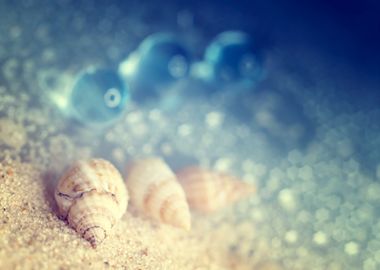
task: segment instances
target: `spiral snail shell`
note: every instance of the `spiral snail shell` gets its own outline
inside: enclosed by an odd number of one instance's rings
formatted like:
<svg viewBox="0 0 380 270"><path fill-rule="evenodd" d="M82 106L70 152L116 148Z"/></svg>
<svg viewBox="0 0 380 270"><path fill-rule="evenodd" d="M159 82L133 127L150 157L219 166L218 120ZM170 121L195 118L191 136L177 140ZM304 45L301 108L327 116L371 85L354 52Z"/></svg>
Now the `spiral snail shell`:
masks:
<svg viewBox="0 0 380 270"><path fill-rule="evenodd" d="M175 175L165 162L158 158L151 158L143 160L136 161L128 167L129 171L127 181L127 186L131 196L131 202L135 205L137 209L149 216L163 223L166 223L184 229L189 230L191 225L191 219L189 210L185 195L181 186L177 181Z"/></svg>
<svg viewBox="0 0 380 270"><path fill-rule="evenodd" d="M180 182L185 192L189 206L196 211L207 213L213 212L223 208L255 192L255 188L250 184L244 182L231 175L224 173L216 172L199 167L194 166L192 167L188 167L181 170L176 174L179 182Z"/></svg>
<svg viewBox="0 0 380 270"><path fill-rule="evenodd" d="M55 192L55 197L59 210L59 215L63 218L68 220L69 225L73 227L83 238L90 242L93 247L97 246L106 238L107 234L118 219L120 219L126 210L128 202L128 196L126 187L120 174L116 168L108 161L101 159L92 159L87 161L78 161L72 167L68 169L60 179Z"/></svg>

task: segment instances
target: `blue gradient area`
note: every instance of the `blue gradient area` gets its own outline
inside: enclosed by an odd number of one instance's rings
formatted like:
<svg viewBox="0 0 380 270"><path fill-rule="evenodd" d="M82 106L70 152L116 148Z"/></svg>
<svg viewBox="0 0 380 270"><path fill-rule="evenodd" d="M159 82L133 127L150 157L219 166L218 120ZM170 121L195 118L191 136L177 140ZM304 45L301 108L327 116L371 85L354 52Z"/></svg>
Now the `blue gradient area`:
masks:
<svg viewBox="0 0 380 270"><path fill-rule="evenodd" d="M127 87L113 70L105 69L89 69L80 74L72 90L70 99L73 116L79 121L90 124L102 124L110 122L118 118L124 110L129 96Z"/></svg>
<svg viewBox="0 0 380 270"><path fill-rule="evenodd" d="M371 0L356 1L352 0L343 1L337 0L285 1L272 0L264 1L244 1L239 2L236 8L241 15L241 24L245 21L252 21L251 25L247 24L244 28L251 33L265 33L274 45L301 47L306 47L312 51L318 51L338 62L351 67L357 71L359 76L378 76L380 69L380 22L380 2ZM228 1L221 1L220 6L228 6Z"/></svg>

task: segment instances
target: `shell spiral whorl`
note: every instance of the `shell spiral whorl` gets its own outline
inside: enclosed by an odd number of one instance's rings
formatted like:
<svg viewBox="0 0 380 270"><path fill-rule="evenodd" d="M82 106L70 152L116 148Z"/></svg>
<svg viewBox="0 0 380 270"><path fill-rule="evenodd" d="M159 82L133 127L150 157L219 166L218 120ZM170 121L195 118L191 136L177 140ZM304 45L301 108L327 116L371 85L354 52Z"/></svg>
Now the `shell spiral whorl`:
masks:
<svg viewBox="0 0 380 270"><path fill-rule="evenodd" d="M117 169L108 161L101 159L92 159L87 161L80 161L74 164L60 179L55 192L55 196L61 217L67 219L69 224L85 239L89 241L94 248L103 241L112 227L118 219L120 219L126 210L128 202L128 196L126 188L122 178Z"/></svg>
<svg viewBox="0 0 380 270"><path fill-rule="evenodd" d="M151 159L140 160L135 162L128 167L129 171L127 181L127 186L131 195L131 201L137 208L139 210L159 221L165 223L187 230L189 230L191 226L191 219L189 209L184 192L181 186L178 182L174 174L167 164L162 160L158 158L149 158Z"/></svg>

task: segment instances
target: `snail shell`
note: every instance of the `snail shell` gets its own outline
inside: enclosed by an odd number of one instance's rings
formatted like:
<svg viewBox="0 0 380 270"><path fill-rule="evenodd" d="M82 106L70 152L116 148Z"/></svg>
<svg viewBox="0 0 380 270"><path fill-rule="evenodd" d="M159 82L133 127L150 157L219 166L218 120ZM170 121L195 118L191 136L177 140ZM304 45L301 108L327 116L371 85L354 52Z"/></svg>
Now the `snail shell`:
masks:
<svg viewBox="0 0 380 270"><path fill-rule="evenodd" d="M69 225L73 227L82 237L90 242L93 247L99 245L105 238L107 234L118 219L120 219L126 210L128 201L128 196L126 188L122 178L117 169L108 161L101 159L93 159L86 161L80 161L74 164L60 179L55 192L55 196L61 217L68 220Z"/></svg>
<svg viewBox="0 0 380 270"><path fill-rule="evenodd" d="M155 219L163 223L166 223L184 229L189 230L191 226L191 219L189 209L184 192L181 186L177 181L175 175L165 162L157 157L138 161L128 166L129 172L127 180L127 186L131 195L131 200L138 210Z"/></svg>
<svg viewBox="0 0 380 270"><path fill-rule="evenodd" d="M190 208L191 208L200 212L209 213L221 209L255 192L255 188L251 185L240 180L231 175L225 174L194 166L183 169L177 173L177 177L185 192Z"/></svg>

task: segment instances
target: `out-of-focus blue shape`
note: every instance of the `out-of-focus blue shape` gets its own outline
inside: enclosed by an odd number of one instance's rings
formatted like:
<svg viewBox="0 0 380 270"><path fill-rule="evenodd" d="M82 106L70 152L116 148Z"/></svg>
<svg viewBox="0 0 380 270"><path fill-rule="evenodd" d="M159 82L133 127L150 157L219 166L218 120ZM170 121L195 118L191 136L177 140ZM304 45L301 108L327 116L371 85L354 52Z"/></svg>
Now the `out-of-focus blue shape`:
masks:
<svg viewBox="0 0 380 270"><path fill-rule="evenodd" d="M251 37L246 33L238 31L227 31L218 35L209 45L206 50L204 59L205 61L200 67L199 71L196 73L204 73L199 75L206 80L211 81L217 84L242 83L252 85L259 81L263 75L263 57L257 50L257 48Z"/></svg>
<svg viewBox="0 0 380 270"><path fill-rule="evenodd" d="M188 52L176 36L166 33L157 33L149 36L142 42L137 51L133 53L124 61L120 64L119 71L127 81L131 82L136 91L148 91L157 92L178 80L187 76L188 75L191 62L191 58Z"/></svg>
<svg viewBox="0 0 380 270"><path fill-rule="evenodd" d="M95 69L91 68L81 73L78 77L71 92L70 101L70 106L72 114L77 120L87 124L103 124L111 122L121 115L125 108L129 93L127 87L115 71L108 69Z"/></svg>

